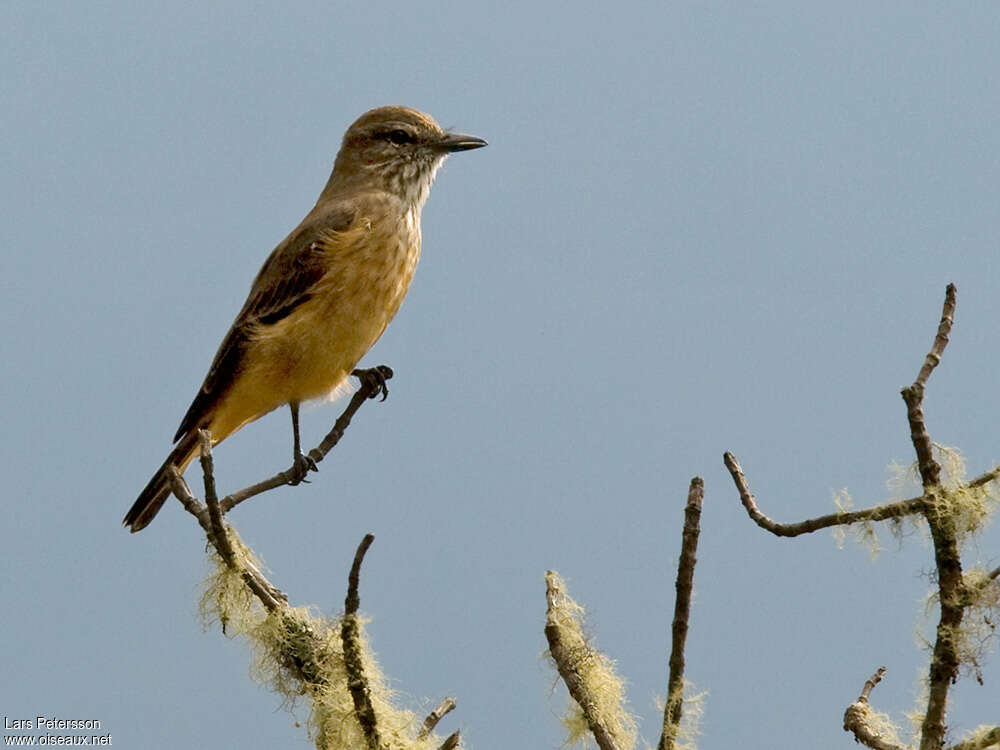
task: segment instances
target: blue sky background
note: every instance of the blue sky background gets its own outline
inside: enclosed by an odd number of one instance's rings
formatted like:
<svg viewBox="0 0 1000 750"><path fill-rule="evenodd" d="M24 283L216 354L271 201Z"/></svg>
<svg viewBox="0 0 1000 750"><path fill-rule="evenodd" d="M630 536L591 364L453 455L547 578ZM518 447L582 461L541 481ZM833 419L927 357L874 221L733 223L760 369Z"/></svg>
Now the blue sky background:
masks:
<svg viewBox="0 0 1000 750"><path fill-rule="evenodd" d="M946 283L959 286L958 318L944 363L932 377L925 410L933 439L963 449L973 475L997 462L997 380L1000 9L993 3L480 3L151 4L6 2L0 9L0 139L5 494L0 589L2 608L0 714L100 719L118 748L309 747L276 697L248 680L248 648L201 627L195 607L207 568L202 534L173 500L146 532L130 537L118 522L169 449L172 435L262 261L316 200L346 126L365 109L392 102L414 106L491 146L447 161L424 212L424 255L407 303L366 361L395 368L389 401L367 406L310 486L279 490L240 506L230 518L295 602L340 611L353 550L367 531L377 535L363 570L361 598L377 653L407 704L423 712L451 693L460 705L440 728L462 728L468 748L560 747L565 694L544 661L544 570L557 569L589 612L596 643L617 661L646 740L655 745L660 721L653 697L665 692L674 578L688 479L699 474L707 483L686 676L709 694L701 747L853 747L841 726L843 711L879 664L890 670L873 703L896 717L909 707L926 658L914 641L933 557L919 533L887 545L877 562L851 541L840 551L827 532L789 541L767 536L746 519L721 457L735 451L765 512L788 522L832 511L832 494L847 486L859 508L888 498L886 464L913 460L899 388L912 381L932 340ZM232 490L288 465L289 419L283 410L248 427L216 451L220 488ZM993 659L983 688L966 678L954 689L953 727L995 723L1000 670ZM315 445L340 411L328 404L304 410L304 438ZM966 558L1000 565L1000 534L991 527Z"/></svg>

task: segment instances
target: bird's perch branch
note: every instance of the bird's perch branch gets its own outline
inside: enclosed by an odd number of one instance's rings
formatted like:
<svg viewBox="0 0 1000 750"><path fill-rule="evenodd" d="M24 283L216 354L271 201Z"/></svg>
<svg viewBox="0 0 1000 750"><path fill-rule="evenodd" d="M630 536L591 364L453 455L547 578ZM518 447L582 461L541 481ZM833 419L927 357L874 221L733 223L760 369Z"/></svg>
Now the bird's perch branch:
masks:
<svg viewBox="0 0 1000 750"><path fill-rule="evenodd" d="M175 467L170 467L171 489L186 510L195 517L225 564L232 569L239 570L247 585L268 611L273 611L287 602L287 597L269 582L251 562L237 559L226 530L223 516L237 504L251 497L287 484L298 476L299 470L295 466L272 477L218 500L214 475L214 464L211 451L211 436L206 430L199 430L199 436L205 492L205 504L199 502ZM383 364L369 370L359 370L354 373L360 380L361 386L322 442L308 454L316 464L322 460L340 440L355 414L366 401L387 393L385 384L393 375L392 370Z"/></svg>
<svg viewBox="0 0 1000 750"><path fill-rule="evenodd" d="M705 485L700 477L691 479L688 495L676 583L676 596L672 632L672 647L669 662L668 688L661 735L657 750L673 750L676 743L683 708L684 653L690 613L690 607L697 548L700 531L700 517Z"/></svg>
<svg viewBox="0 0 1000 750"><path fill-rule="evenodd" d="M844 717L844 730L852 732L857 742L875 750L906 750L903 747L885 739L882 734L871 723L872 712L869 703L869 698L873 689L882 679L886 671L885 667L881 667L865 683L859 698L846 709Z"/></svg>
<svg viewBox="0 0 1000 750"><path fill-rule="evenodd" d="M169 468L171 489L186 510L197 520L223 567L217 575L221 592L228 590L227 570L236 573L249 592L260 602L267 614L265 621L242 632L281 673L293 681L293 687L276 687L284 696L310 694L314 712L330 718L332 707L340 705L334 697L336 690L350 694L355 708L349 715L357 721L368 750L383 750L369 682L381 684L380 674L366 675L362 629L358 618L360 569L364 556L374 537L368 534L358 547L349 575L344 617L339 624L340 648L331 649L329 637L337 632L330 629L325 618L315 618L289 606L287 597L267 580L256 565L252 554L225 522L224 512L233 506L232 497L243 499L281 484L273 479L219 501L216 487L210 433L200 430L199 436L205 493L205 503L196 498L176 468ZM363 384L324 441L310 453L314 461L321 460L337 443L362 403L385 392L385 381L393 375L390 369L381 367L373 371L358 372ZM418 739L427 740L438 721L456 705L454 699L448 698L427 718ZM331 723L316 731L317 747L328 747L329 731L337 734L344 723L333 711ZM224 629L230 613L242 607L229 602L230 594L219 594L218 608L210 611L218 615ZM457 747L461 735L457 731L441 745L450 749ZM331 666L331 660L341 660L343 671ZM352 740L351 746L363 745Z"/></svg>
<svg viewBox="0 0 1000 750"><path fill-rule="evenodd" d="M355 371L361 382L359 390L354 393L351 400L330 431L316 448L309 451L308 455L317 465L335 447L349 426L353 417L366 401L385 394L385 382L393 377L393 371L388 366L380 365L369 370ZM254 496L291 483L301 478L301 469L295 465L282 471L267 479L226 496L219 502L222 513L226 513L240 503Z"/></svg>

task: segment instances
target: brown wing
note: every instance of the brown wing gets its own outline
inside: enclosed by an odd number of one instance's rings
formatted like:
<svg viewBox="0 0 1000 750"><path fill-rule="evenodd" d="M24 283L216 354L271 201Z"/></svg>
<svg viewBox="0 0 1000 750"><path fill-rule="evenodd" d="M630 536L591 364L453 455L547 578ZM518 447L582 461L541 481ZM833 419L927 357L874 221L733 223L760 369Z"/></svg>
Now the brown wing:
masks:
<svg viewBox="0 0 1000 750"><path fill-rule="evenodd" d="M287 237L269 256L256 277L246 302L220 345L203 384L183 419L174 438L175 442L193 429L206 417L240 372L249 337L254 327L272 325L286 317L297 307L310 299L313 287L326 271L321 239L327 232L347 230L357 213L348 204L333 205L316 216L311 216Z"/></svg>

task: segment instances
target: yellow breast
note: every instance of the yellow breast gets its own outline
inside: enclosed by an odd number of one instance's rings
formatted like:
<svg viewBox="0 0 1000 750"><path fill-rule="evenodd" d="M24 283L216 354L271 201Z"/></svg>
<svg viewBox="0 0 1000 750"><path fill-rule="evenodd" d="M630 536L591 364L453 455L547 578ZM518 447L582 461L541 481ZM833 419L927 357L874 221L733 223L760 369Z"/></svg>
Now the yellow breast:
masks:
<svg viewBox="0 0 1000 750"><path fill-rule="evenodd" d="M347 377L367 351L373 346L399 309L409 287L419 259L421 239L419 209L383 213L381 219L359 218L348 231L327 233L320 244L325 253L328 270L310 291L311 297L283 320L257 329L244 358L246 366L217 410L212 426L213 438L220 440L243 425L286 403L306 401L331 395L346 384Z"/></svg>

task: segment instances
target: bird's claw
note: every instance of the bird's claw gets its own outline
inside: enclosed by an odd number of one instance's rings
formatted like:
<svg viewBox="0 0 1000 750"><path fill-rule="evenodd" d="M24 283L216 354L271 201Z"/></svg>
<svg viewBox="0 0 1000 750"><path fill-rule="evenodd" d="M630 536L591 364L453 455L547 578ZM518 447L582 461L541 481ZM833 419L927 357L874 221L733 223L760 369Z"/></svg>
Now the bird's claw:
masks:
<svg viewBox="0 0 1000 750"><path fill-rule="evenodd" d="M291 472L292 475L288 482L289 485L296 486L301 483L309 483L305 476L311 471L318 472L318 464L311 456L298 452L295 456Z"/></svg>
<svg viewBox="0 0 1000 750"><path fill-rule="evenodd" d="M353 376L358 377L361 382L363 387L367 388L371 391L368 397L372 399L382 396L380 401L385 401L388 395L387 380L393 377L393 373L392 369L384 365L380 365L369 369L355 369L352 373Z"/></svg>

